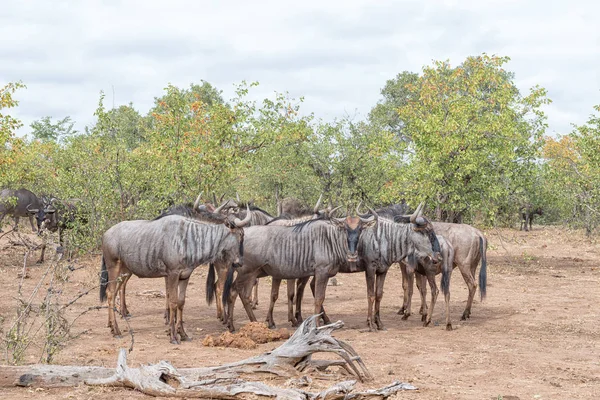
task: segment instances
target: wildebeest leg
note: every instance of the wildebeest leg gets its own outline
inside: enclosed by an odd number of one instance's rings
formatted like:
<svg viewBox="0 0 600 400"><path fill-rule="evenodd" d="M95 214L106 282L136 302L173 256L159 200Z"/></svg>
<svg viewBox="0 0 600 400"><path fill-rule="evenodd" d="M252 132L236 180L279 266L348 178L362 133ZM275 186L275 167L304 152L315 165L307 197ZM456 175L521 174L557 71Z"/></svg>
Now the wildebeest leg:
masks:
<svg viewBox="0 0 600 400"><path fill-rule="evenodd" d="M131 316L126 305L126 298L125 294L126 290L126 286L128 281L132 275L130 272L129 274L122 277L122 282L120 286L120 295L119 293L121 306L120 308L121 312L121 316L125 318Z"/></svg>
<svg viewBox="0 0 600 400"><path fill-rule="evenodd" d="M104 261L106 261L108 277L107 289L108 311L108 324L114 337L120 337L121 333L115 316L116 307L115 302L117 293L123 280L119 279L121 272L130 273L123 265L120 260L113 260L109 257Z"/></svg>
<svg viewBox="0 0 600 400"><path fill-rule="evenodd" d="M464 280L468 287L469 293L466 307L460 320L465 320L470 317L472 303L474 298L477 286L472 270L470 269L468 265L460 264L458 266L460 270Z"/></svg>
<svg viewBox="0 0 600 400"><path fill-rule="evenodd" d="M253 289L253 293L251 301L252 309L257 309L258 303L258 289L259 279L257 278L254 284Z"/></svg>
<svg viewBox="0 0 600 400"><path fill-rule="evenodd" d="M186 292L187 286L189 281L189 277L186 279L179 279L178 284L177 312L176 330L180 337L181 341L185 341L189 340L189 336L187 334L184 329L183 322L183 310L185 302Z"/></svg>
<svg viewBox="0 0 600 400"><path fill-rule="evenodd" d="M404 310L404 314L401 319L406 321L411 314L411 306L414 284L414 278L415 272L414 267L406 265L407 285L407 302Z"/></svg>
<svg viewBox="0 0 600 400"><path fill-rule="evenodd" d="M166 289L165 294L165 306L164 319L165 325L168 325L170 320L170 316L169 299L169 294L167 289ZM166 277L164 278L165 282L165 288L169 288L168 287L168 278Z"/></svg>
<svg viewBox="0 0 600 400"><path fill-rule="evenodd" d="M532 229L532 225L535 213L532 212L529 217L529 224L530 232Z"/></svg>
<svg viewBox="0 0 600 400"><path fill-rule="evenodd" d="M329 279L327 274L322 274L316 273L313 282L315 282L314 287L314 310L315 314L324 313L323 303L324 303L325 296L328 279ZM324 323L329 324L330 322L328 318L326 320L324 317ZM317 318L317 326L319 325L319 321ZM311 282L311 287L313 286ZM322 315L325 317L325 314Z"/></svg>
<svg viewBox="0 0 600 400"><path fill-rule="evenodd" d="M303 322L302 311L302 302L304 294L305 288L307 284L310 277L301 278L296 280L296 297L295 301L296 305L295 317L298 325ZM314 288L314 284L311 283L311 288ZM313 280L314 282L314 277Z"/></svg>
<svg viewBox="0 0 600 400"><path fill-rule="evenodd" d="M217 280L215 288L215 292L217 313L217 318L225 323L227 322L227 318L226 318L222 300L222 296L225 284L227 274L228 270L227 265L217 262L215 265L217 276Z"/></svg>
<svg viewBox="0 0 600 400"><path fill-rule="evenodd" d="M296 279L287 279L287 289L288 311L288 321L291 322L293 327L299 326L298 325L297 321L294 315L294 304Z"/></svg>
<svg viewBox="0 0 600 400"><path fill-rule="evenodd" d="M424 322L427 315L427 305L426 296L427 292L426 281L426 276L416 272L416 277L415 282L418 290L420 294L421 301L420 312L421 317Z"/></svg>
<svg viewBox="0 0 600 400"><path fill-rule="evenodd" d="M30 222L31 227L33 232L37 232L37 230L35 226L34 225L33 219L33 215L30 214L28 217Z"/></svg>
<svg viewBox="0 0 600 400"><path fill-rule="evenodd" d="M276 327L274 322L273 315L274 305L278 298L280 285L281 283L281 279L277 279L273 278L272 281L270 303L266 321L270 329L274 329Z"/></svg>
<svg viewBox="0 0 600 400"><path fill-rule="evenodd" d="M377 329L381 330L385 330L383 323L381 322L380 313L380 306L383 295L383 289L386 276L387 272L384 272L376 275L376 287L375 310L375 324L377 325Z"/></svg>
<svg viewBox="0 0 600 400"><path fill-rule="evenodd" d="M526 213L526 217L524 227L524 229L526 232L530 230L529 228L531 224L531 217L530 213Z"/></svg>
<svg viewBox="0 0 600 400"><path fill-rule="evenodd" d="M42 244L41 250L40 257L36 262L36 264L40 264L44 262L44 257L46 248L46 244L45 239Z"/></svg>
<svg viewBox="0 0 600 400"><path fill-rule="evenodd" d="M19 225L19 217L17 216L14 217L15 222L14 231L18 231Z"/></svg>
<svg viewBox="0 0 600 400"><path fill-rule="evenodd" d="M223 305L222 296L224 289L226 279L228 270L228 266L220 262L216 262L215 266L217 274L217 280L215 290L216 301L217 311L217 318L221 320L225 325L227 322L227 312Z"/></svg>
<svg viewBox="0 0 600 400"><path fill-rule="evenodd" d="M434 310L435 303L436 303L439 292L435 279L435 273L431 271L428 271L426 277L431 289L431 305L429 309L429 312L424 315L425 319L423 320L424 324L423 326L428 326L431 322L432 317ZM425 280L422 280L422 286L426 286Z"/></svg>
<svg viewBox="0 0 600 400"><path fill-rule="evenodd" d="M373 309L375 298L375 271L371 266L367 266L365 273L367 292L368 307L367 318L367 325L370 331L376 330L373 319Z"/></svg>
<svg viewBox="0 0 600 400"><path fill-rule="evenodd" d="M400 267L402 275L403 300L402 306L401 307L397 313L397 314L402 315L404 314L404 310L406 309L408 301L408 289L407 276L406 265L402 262L400 262Z"/></svg>
<svg viewBox="0 0 600 400"><path fill-rule="evenodd" d="M237 300L238 295L236 286L236 282L234 281L230 290L227 307L228 308L227 312L225 316L226 324L230 332L234 332L235 328L233 322L233 314L236 298Z"/></svg>
<svg viewBox="0 0 600 400"><path fill-rule="evenodd" d="M166 277L166 296L168 300L169 308L169 330L170 342L173 344L180 344L180 341L177 335L176 326L177 313L178 303L178 290L179 274L177 273L175 274L171 274Z"/></svg>
<svg viewBox="0 0 600 400"><path fill-rule="evenodd" d="M323 321L324 325L330 324L330 320L325 310L323 305L322 304L320 311L321 315L322 314L321 318ZM310 284L311 290L314 298L316 299L316 289L315 287L316 283L316 279L314 276ZM326 286L327 282L325 285Z"/></svg>

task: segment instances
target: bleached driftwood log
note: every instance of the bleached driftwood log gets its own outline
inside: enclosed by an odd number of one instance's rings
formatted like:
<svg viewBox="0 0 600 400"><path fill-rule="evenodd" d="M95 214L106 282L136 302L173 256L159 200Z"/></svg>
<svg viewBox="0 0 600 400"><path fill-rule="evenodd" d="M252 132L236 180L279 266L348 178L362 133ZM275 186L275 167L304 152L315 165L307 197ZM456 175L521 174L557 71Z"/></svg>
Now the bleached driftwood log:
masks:
<svg viewBox="0 0 600 400"><path fill-rule="evenodd" d="M243 380L241 374L267 373L283 377L292 377L311 367L321 371L331 365L340 366L360 380L368 380L372 378L365 365L350 345L331 337L331 332L344 326L341 321L321 327L316 327L317 314L307 319L286 342L272 351L241 361L220 366L204 368L189 368L178 370L168 362L162 361L156 364L143 365L138 368L130 368L127 364L125 348L120 350L116 371L108 368L40 365L27 367L0 367L0 386L28 386L47 387L74 386L83 382L89 385L113 386L133 388L151 396L185 397L208 397L218 399L232 399L244 393L281 399L343 399L386 398L400 390L415 389L412 385L397 382L380 389L352 393L356 380L341 382L322 392L312 393L297 389L280 388L263 383ZM339 355L342 360L312 360L311 355L317 352L331 352Z"/></svg>

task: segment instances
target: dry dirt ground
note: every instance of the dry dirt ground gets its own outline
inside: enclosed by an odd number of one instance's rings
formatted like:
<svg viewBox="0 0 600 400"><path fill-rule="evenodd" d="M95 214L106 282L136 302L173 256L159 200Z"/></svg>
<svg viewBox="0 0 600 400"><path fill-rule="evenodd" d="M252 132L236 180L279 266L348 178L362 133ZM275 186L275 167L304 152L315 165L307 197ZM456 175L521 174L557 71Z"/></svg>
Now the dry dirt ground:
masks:
<svg viewBox="0 0 600 400"><path fill-rule="evenodd" d="M388 330L373 333L366 331L366 294L363 274L338 275L339 286L328 286L325 304L332 320L343 320L346 326L333 334L350 343L363 358L376 380L360 387L383 386L395 380L410 382L420 389L413 392L400 392L396 397L410 399L589 399L600 396L600 319L597 307L600 302L600 245L585 239L581 232L552 227L536 227L529 233L506 229L486 231L490 244L488 252L488 297L482 304L477 293L470 320L460 321L467 296L466 286L458 270L454 271L451 284L451 314L455 329L449 332L444 329L443 295L438 302L432 327L423 328L417 314L403 322L396 313L400 305L402 293L399 268L393 265L387 277L381 317ZM277 342L263 344L252 350L229 349L201 346L206 334L220 334L225 328L215 319L215 309L206 305L204 298L205 267L201 267L193 274L188 291L185 312L186 329L194 340L178 345L170 345L163 324L164 298L152 296L164 291L162 279L144 280L133 277L128 284L128 305L133 316L130 321L135 337L134 350L127 356L131 366L167 359L176 367L208 366L247 358L278 346ZM130 346L127 324L120 319L123 339L114 339L106 326L107 309L85 313L72 325L71 334L81 334L69 342L55 358L55 364L115 366L118 348ZM10 243L9 235L0 239L0 315L5 319L1 327L6 331L14 319L19 273L22 269L24 248ZM143 394L121 389L81 387L66 389L0 389L0 398L94 399L143 398ZM96 285L101 258L96 254L82 257L70 263L74 268L83 267L70 273L61 295L64 302ZM70 321L87 308L99 305L97 288L67 309L66 318ZM37 253L28 260L29 278L24 280L23 293L30 293L49 264L35 265ZM274 314L279 327L292 328L287 321L284 285ZM265 319L270 284L261 280L258 318ZM239 303L235 315L238 328L248 321ZM40 349L33 347L24 363L38 363ZM335 383L314 378L313 384L317 389ZM310 312L312 298L306 295L304 309ZM416 295L413 301L413 312L418 312L420 301ZM0 361L7 363L2 353Z"/></svg>

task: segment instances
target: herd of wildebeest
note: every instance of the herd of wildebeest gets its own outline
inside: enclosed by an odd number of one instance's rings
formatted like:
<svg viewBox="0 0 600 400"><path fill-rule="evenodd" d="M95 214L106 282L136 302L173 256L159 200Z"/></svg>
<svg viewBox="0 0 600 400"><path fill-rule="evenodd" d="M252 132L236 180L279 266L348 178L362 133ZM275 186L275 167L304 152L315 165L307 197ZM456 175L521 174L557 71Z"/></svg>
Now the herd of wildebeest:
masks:
<svg viewBox="0 0 600 400"><path fill-rule="evenodd" d="M170 342L175 343L188 339L183 323L183 311L187 285L195 268L207 264L206 299L209 305L216 301L217 316L232 332L235 300L239 296L250 321L254 321L259 278L270 276L272 286L267 321L269 327L275 327L273 311L282 278L287 281L288 319L296 327L303 321L301 306L304 290L309 280L314 299L314 314L320 314L324 324L330 321L324 307L325 294L329 279L340 273L365 272L368 304L367 323L369 329L384 329L380 309L386 273L392 264L399 263L402 271L404 298L399 314L406 320L411 314L411 301L415 277L421 297L420 313L425 326L430 324L438 293L435 276L441 274L441 286L445 299L446 329L452 330L449 308L451 274L454 267L458 267L468 287L468 300L461 319L469 318L477 286L476 271L480 262L479 285L481 298L485 298L487 269L486 261L487 241L481 231L469 225L431 221L423 215L423 203L410 213L405 202L377 209L361 210L361 205L345 212L346 217L337 217L341 207L321 207L322 195L314 207L304 205L296 199L287 198L278 202L278 216L271 215L251 202L229 199L218 205L202 201L202 192L193 203L172 206L152 220L134 220L120 222L106 231L102 238L102 262L100 278L100 301L108 301L108 324L114 336L120 336L116 313L125 318L129 316L125 293L128 280L133 275L143 278L164 278L166 286L165 322L169 328ZM0 226L5 215L13 215L17 227L19 217L28 217L34 232L59 231L59 242L63 246L63 233L78 218L85 221L78 213L77 200L62 201L51 197L38 197L27 189L12 190L5 189L0 192ZM541 214L541 210L530 208L522 210L523 222L521 228L530 229L534 213ZM426 302L427 282L431 289L431 305ZM118 292L121 307L115 307ZM43 261L44 245L39 262Z"/></svg>

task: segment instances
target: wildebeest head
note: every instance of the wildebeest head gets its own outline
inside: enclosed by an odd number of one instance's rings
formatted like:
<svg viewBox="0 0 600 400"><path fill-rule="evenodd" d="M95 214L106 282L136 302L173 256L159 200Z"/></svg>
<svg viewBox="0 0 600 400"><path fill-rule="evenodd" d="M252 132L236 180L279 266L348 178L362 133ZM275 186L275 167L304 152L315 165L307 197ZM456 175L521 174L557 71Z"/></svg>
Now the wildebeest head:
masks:
<svg viewBox="0 0 600 400"><path fill-rule="evenodd" d="M244 226L247 226L250 222L252 216L249 207L248 205L245 219L240 219L233 214L226 215L223 224L229 228L231 234L225 239L223 245L222 259L226 264L243 265L243 257L244 249L243 245L244 239Z"/></svg>
<svg viewBox="0 0 600 400"><path fill-rule="evenodd" d="M331 220L337 227L346 231L348 248L347 261L350 263L356 263L358 260L358 245L361 233L364 229L372 227L372 228L377 229L378 216L373 210L369 209L372 213L372 216L368 218L364 218L360 216L355 217L349 216L345 218L331 218Z"/></svg>
<svg viewBox="0 0 600 400"><path fill-rule="evenodd" d="M441 262L442 258L440 245L431 222L425 217L422 214L424 204L421 203L412 215L399 215L394 217L394 222L407 223L411 223L413 234L411 238L414 248L411 253L417 262L427 265L433 262Z"/></svg>

